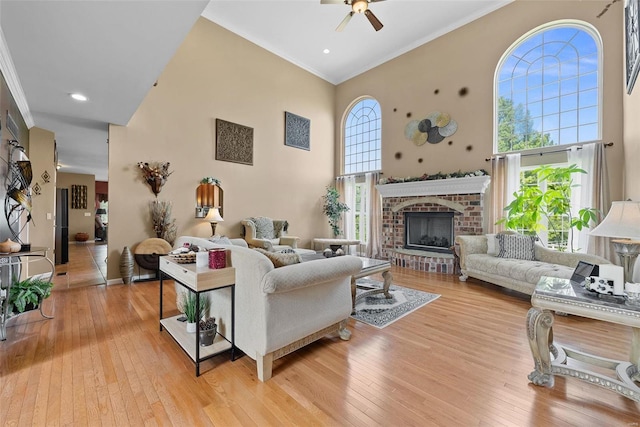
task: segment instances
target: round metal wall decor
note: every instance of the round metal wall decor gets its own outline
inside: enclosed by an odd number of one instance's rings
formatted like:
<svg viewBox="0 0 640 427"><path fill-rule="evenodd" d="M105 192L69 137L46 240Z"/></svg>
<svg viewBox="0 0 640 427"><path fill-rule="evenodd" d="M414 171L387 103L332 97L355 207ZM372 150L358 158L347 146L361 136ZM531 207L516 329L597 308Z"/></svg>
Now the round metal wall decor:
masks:
<svg viewBox="0 0 640 427"><path fill-rule="evenodd" d="M440 143L444 138L452 136L457 131L457 122L451 118L450 114L436 111L430 114L422 120L411 120L405 127L405 138L412 141L415 145L419 146L423 145L427 142L434 144Z"/></svg>

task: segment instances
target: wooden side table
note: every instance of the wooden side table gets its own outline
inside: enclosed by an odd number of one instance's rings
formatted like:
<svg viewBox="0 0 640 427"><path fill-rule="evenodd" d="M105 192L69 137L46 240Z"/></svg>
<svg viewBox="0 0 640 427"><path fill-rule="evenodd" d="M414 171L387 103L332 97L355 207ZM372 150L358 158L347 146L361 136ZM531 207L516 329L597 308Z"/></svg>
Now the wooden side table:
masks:
<svg viewBox="0 0 640 427"><path fill-rule="evenodd" d="M197 267L195 263L191 264L179 264L169 256L162 256L159 261L160 279L160 306L159 310L160 324L160 331L165 329L195 363L196 376L200 376L200 362L231 349L231 361L235 360L234 328L235 316L235 268L229 267L222 269L211 269L207 266ZM169 277L188 290L196 294L196 313L200 312L200 294L204 292L229 288L231 292L231 337L226 337L218 332L212 345L204 347L200 347L199 322L196 322L196 334L186 332L186 324L177 320L181 314L163 319L163 292L164 276Z"/></svg>

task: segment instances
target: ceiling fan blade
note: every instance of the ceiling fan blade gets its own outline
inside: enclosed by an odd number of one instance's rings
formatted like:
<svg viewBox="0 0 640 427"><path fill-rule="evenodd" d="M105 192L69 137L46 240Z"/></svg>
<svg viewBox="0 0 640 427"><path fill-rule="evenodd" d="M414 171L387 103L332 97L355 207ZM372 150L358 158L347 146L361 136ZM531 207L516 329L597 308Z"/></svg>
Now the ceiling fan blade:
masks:
<svg viewBox="0 0 640 427"><path fill-rule="evenodd" d="M364 12L364 13L376 31L378 31L383 28L383 25L372 12L368 9Z"/></svg>
<svg viewBox="0 0 640 427"><path fill-rule="evenodd" d="M321 0L320 3L323 4L345 4L345 1L343 0Z"/></svg>
<svg viewBox="0 0 640 427"><path fill-rule="evenodd" d="M348 13L343 20L338 26L336 29L337 32L341 32L346 26L351 19L355 12L352 11Z"/></svg>

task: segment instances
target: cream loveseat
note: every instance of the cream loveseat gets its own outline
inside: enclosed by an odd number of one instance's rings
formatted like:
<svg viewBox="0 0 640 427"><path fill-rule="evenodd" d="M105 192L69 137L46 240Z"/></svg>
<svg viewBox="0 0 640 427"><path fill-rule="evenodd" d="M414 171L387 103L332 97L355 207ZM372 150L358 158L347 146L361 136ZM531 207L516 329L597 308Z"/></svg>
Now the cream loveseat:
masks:
<svg viewBox="0 0 640 427"><path fill-rule="evenodd" d="M533 245L534 255L534 260L528 260L509 258L502 258L488 253L489 247L487 235L467 236L458 235L455 239L459 252L461 273L460 280L465 281L471 277L517 291L531 295L541 276L559 277L569 279L580 260L593 264L611 264L604 258L587 254L555 251L544 247L537 243ZM488 237L493 238L494 234Z"/></svg>
<svg viewBox="0 0 640 427"><path fill-rule="evenodd" d="M235 345L249 357L256 360L258 378L263 382L271 378L273 361L326 335L338 332L341 339L348 340L351 334L345 327L351 312L351 276L361 271L362 264L360 258L349 256L326 258L275 268L272 262L264 255L255 250L247 248L244 241L233 238L231 242L213 242L202 238L183 236L177 239L174 246L181 247L186 243L194 244L207 249L223 246L230 251L230 263L236 270L235 301ZM230 337L230 289L211 292L211 315L216 317L220 333Z"/></svg>

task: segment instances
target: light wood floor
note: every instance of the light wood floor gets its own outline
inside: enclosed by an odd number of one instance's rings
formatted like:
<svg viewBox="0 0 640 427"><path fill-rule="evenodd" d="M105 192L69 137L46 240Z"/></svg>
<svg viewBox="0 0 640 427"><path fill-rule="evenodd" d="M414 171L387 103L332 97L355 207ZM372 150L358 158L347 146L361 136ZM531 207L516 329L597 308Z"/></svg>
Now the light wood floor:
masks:
<svg viewBox="0 0 640 427"><path fill-rule="evenodd" d="M36 311L11 320L6 341L0 343L0 425L170 425L265 426L269 425L402 426L639 426L640 404L582 381L557 377L554 389L529 385L527 375L533 368L525 333L525 317L530 304L526 297L477 282L462 283L452 276L422 273L394 268L394 283L443 295L437 300L382 330L350 320L353 335L349 343L328 337L274 362L274 377L265 384L257 381L255 361L245 356L231 363L226 353L202 364L203 374L196 379L192 362L166 333L158 331L158 282L72 287L57 283L44 308L56 318L44 321ZM630 328L570 316L556 317L555 340L610 358L627 359L631 334ZM169 285L165 301L175 301ZM87 271L96 268L85 256ZM86 284L93 284L91 274Z"/></svg>

